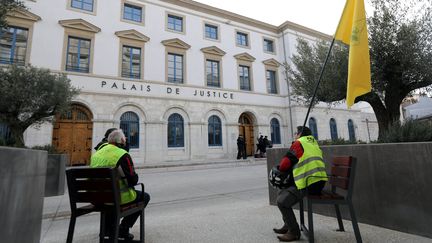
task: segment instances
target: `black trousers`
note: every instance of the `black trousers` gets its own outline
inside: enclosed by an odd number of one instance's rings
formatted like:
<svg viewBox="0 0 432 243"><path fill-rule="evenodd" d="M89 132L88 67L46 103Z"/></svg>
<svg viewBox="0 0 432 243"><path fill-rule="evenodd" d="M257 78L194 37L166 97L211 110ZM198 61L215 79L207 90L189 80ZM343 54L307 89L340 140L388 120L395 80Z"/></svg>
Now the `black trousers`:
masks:
<svg viewBox="0 0 432 243"><path fill-rule="evenodd" d="M247 158L245 148L243 147L238 146L237 160L238 159L242 158L245 159Z"/></svg>
<svg viewBox="0 0 432 243"><path fill-rule="evenodd" d="M280 190L278 194L277 201L277 205L282 215L282 218L284 222L284 227L288 228L289 232L299 232L300 230L299 226L292 208L295 204L302 200L304 196L308 194L313 195L320 195L321 191L325 185L325 181L319 181L312 184L307 188L302 190L298 190L295 184L288 188Z"/></svg>
<svg viewBox="0 0 432 243"><path fill-rule="evenodd" d="M140 215L140 211L135 213L127 216L123 218L121 223L120 226L124 228L130 228L133 226ZM150 200L150 196L147 192L136 191L137 195L136 199L129 203L144 202L144 206L146 207ZM114 220L114 216L112 212L107 212L109 213L106 213L105 223L106 227L106 232L114 232L114 224L115 224Z"/></svg>

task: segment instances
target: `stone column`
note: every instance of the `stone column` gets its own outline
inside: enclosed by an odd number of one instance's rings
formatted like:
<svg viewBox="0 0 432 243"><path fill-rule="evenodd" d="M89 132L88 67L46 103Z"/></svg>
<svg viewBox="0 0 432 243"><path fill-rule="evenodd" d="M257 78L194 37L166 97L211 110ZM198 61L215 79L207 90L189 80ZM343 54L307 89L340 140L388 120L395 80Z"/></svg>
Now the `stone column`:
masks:
<svg viewBox="0 0 432 243"><path fill-rule="evenodd" d="M166 127L164 122L161 121L157 122L146 122L145 125L146 134L145 136L144 143L146 154L144 155L146 164L153 164L165 160L164 157L167 147L167 143L166 134L166 130L164 133L163 128Z"/></svg>
<svg viewBox="0 0 432 243"><path fill-rule="evenodd" d="M208 137L207 130L205 126L205 123L201 122L191 122L190 124L189 122L190 130L190 147L191 159L194 160L202 160L207 158Z"/></svg>

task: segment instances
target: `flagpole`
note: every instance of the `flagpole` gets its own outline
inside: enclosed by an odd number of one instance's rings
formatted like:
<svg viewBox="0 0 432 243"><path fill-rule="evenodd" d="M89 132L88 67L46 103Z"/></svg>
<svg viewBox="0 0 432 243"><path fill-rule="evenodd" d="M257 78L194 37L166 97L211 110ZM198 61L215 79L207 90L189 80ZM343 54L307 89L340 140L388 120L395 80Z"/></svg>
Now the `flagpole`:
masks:
<svg viewBox="0 0 432 243"><path fill-rule="evenodd" d="M320 75L317 83L311 100L308 109L303 125L303 129L306 125L306 121L307 122L310 111L314 102L314 100L316 96L319 85L322 79L323 74L327 63L330 56L331 51L333 47L335 40L334 36L333 38L329 49L324 63L322 67ZM303 133L303 130L302 131Z"/></svg>

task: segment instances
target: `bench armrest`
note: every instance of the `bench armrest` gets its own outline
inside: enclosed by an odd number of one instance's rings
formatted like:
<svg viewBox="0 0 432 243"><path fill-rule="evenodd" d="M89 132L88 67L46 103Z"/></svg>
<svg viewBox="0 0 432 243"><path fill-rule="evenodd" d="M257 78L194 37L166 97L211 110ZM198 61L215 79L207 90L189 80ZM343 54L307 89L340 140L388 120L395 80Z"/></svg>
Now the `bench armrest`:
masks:
<svg viewBox="0 0 432 243"><path fill-rule="evenodd" d="M144 192L144 184L143 183L139 183L137 184L133 187L141 186L141 191Z"/></svg>

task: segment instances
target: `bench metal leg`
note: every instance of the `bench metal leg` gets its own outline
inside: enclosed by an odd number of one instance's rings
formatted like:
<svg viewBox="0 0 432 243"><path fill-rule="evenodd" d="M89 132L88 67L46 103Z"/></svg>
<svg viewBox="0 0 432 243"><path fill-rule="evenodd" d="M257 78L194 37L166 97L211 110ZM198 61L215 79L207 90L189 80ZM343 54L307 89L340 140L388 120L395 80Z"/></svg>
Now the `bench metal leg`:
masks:
<svg viewBox="0 0 432 243"><path fill-rule="evenodd" d="M333 205L335 206L335 209L338 222L339 228L338 232L339 231L344 231L344 228L342 219L340 211L339 206L338 204Z"/></svg>
<svg viewBox="0 0 432 243"><path fill-rule="evenodd" d="M67 239L67 243L72 243L73 239L74 230L76 221L76 216L73 214L72 213L70 220L68 232Z"/></svg>
<svg viewBox="0 0 432 243"><path fill-rule="evenodd" d="M100 228L99 241L100 243L104 243L104 238L106 233L105 230L106 226L105 228L105 223L106 219L105 214L106 213L102 212L100 214Z"/></svg>
<svg viewBox="0 0 432 243"><path fill-rule="evenodd" d="M120 218L118 214L116 212L114 218L115 226L113 240L114 243L117 243L118 241L119 234Z"/></svg>
<svg viewBox="0 0 432 243"><path fill-rule="evenodd" d="M348 204L351 217L353 228L355 235L357 243L362 243L362 239L360 233L360 232L357 221L354 210L353 206L351 202L348 203Z"/></svg>
<svg viewBox="0 0 432 243"><path fill-rule="evenodd" d="M309 226L308 233L309 243L313 243L314 241L314 234L313 219L312 204L308 199L308 228Z"/></svg>
<svg viewBox="0 0 432 243"><path fill-rule="evenodd" d="M145 242L145 225L144 210L142 210L140 216L140 242L143 243Z"/></svg>
<svg viewBox="0 0 432 243"><path fill-rule="evenodd" d="M304 224L304 209L303 200L302 198L299 202L299 207L300 211L299 209L300 213L299 211L300 215L300 225L303 226ZM300 227L301 229L303 228L301 227Z"/></svg>

